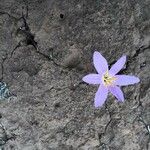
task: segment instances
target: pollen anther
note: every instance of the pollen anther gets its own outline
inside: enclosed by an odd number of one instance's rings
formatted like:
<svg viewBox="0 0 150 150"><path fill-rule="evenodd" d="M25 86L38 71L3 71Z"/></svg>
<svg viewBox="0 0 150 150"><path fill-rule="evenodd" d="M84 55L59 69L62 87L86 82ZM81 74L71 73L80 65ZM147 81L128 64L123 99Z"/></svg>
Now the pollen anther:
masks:
<svg viewBox="0 0 150 150"><path fill-rule="evenodd" d="M102 78L105 86L109 86L113 85L113 84L116 79L116 77L112 76L109 75L108 71L106 71L106 72L103 76Z"/></svg>

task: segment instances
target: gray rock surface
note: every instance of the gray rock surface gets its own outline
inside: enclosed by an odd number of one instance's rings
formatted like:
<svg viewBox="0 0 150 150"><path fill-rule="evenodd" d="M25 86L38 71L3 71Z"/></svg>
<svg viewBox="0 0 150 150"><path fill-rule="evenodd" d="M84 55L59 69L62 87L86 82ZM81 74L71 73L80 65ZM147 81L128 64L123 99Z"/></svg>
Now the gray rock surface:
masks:
<svg viewBox="0 0 150 150"><path fill-rule="evenodd" d="M0 121L1 125L0 134L0 139L1 149L8 150L146 150L150 149L150 49L150 1L148 0L85 0L32 0L0 0L0 75L1 81L7 83L11 92L16 95L5 101L0 101ZM111 94L102 108L95 109L93 105L93 100L97 87L87 85L81 82L82 77L87 74L95 71L92 62L92 56L95 49L103 54L111 64L124 54L128 55L128 61L125 69L121 73L137 75L141 80L140 84L123 88L126 99L124 103L119 103Z"/></svg>

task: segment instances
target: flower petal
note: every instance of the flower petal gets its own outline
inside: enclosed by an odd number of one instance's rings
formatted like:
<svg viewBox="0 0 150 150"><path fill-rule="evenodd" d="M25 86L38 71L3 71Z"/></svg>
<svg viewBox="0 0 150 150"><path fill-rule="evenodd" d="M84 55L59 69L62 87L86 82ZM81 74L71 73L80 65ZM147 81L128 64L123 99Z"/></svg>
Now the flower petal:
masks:
<svg viewBox="0 0 150 150"><path fill-rule="evenodd" d="M108 70L108 64L106 60L99 52L95 51L93 57L93 62L96 69L99 74L102 74Z"/></svg>
<svg viewBox="0 0 150 150"><path fill-rule="evenodd" d="M130 85L140 82L140 79L138 77L127 75L116 75L115 77L118 79L115 81L115 85L123 86Z"/></svg>
<svg viewBox="0 0 150 150"><path fill-rule="evenodd" d="M101 82L101 75L97 74L90 74L85 76L81 79L85 82L91 84L100 84Z"/></svg>
<svg viewBox="0 0 150 150"><path fill-rule="evenodd" d="M100 85L97 92L96 91L95 99L94 103L95 107L98 107L103 105L107 97L108 93L108 88L102 85Z"/></svg>
<svg viewBox="0 0 150 150"><path fill-rule="evenodd" d="M109 89L112 94L120 101L124 101L124 96L122 90L121 91L120 87L114 86L115 87L110 87Z"/></svg>
<svg viewBox="0 0 150 150"><path fill-rule="evenodd" d="M122 56L111 68L109 71L110 74L113 75L117 74L123 67L126 61L126 56Z"/></svg>

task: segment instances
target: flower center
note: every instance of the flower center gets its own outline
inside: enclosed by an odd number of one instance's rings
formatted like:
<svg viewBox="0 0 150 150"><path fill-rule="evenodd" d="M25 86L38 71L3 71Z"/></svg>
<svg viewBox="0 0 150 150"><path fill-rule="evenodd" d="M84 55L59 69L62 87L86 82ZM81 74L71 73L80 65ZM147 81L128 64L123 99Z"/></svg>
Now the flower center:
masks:
<svg viewBox="0 0 150 150"><path fill-rule="evenodd" d="M106 86L110 86L113 85L113 84L116 79L116 77L110 76L107 70L105 74L104 74L102 78L104 82L105 87Z"/></svg>

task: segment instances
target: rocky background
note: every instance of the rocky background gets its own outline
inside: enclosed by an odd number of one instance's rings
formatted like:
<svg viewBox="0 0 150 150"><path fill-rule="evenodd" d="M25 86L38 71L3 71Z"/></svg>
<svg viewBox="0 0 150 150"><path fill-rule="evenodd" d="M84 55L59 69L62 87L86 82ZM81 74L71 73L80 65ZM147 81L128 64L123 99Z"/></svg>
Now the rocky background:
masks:
<svg viewBox="0 0 150 150"><path fill-rule="evenodd" d="M150 150L150 0L48 0L0 0L0 78L2 83L6 83L11 93L11 97L0 100L0 148L3 150ZM140 84L123 88L126 99L124 103L120 103L110 94L104 106L98 109L94 108L94 96L98 86L90 86L82 82L82 77L91 72L95 72L92 62L92 56L95 49L102 53L111 65L124 54L128 56L126 67L121 73L128 74L133 74L139 77L141 80Z"/></svg>

